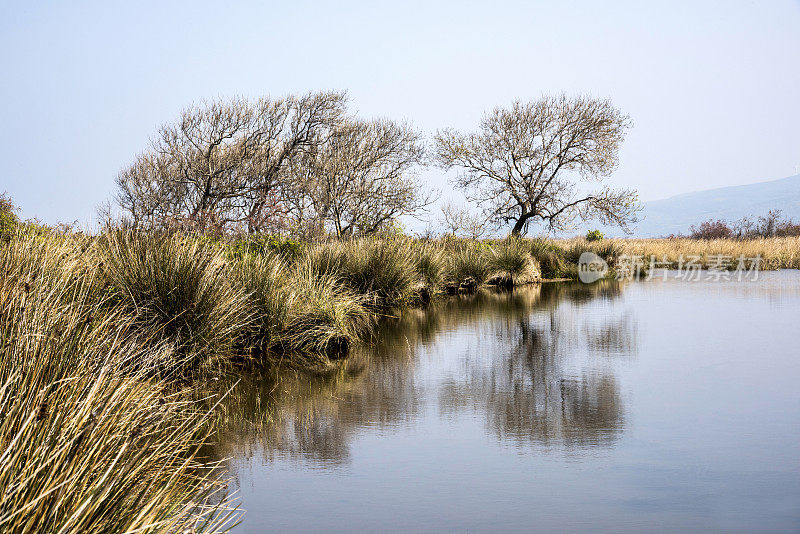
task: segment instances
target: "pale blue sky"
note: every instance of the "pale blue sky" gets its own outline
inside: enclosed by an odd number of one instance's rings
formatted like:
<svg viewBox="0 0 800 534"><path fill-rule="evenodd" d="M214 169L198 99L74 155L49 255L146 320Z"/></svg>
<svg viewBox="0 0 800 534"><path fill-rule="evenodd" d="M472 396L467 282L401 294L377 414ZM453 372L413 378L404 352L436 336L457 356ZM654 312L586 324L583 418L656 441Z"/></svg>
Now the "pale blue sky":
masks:
<svg viewBox="0 0 800 534"><path fill-rule="evenodd" d="M78 220L89 224L96 206L112 194L114 175L143 149L158 125L174 118L183 107L202 98L237 95L254 96L324 89L349 89L352 107L364 115L408 119L429 133L440 127L474 128L484 110L550 92L584 93L610 98L634 119L613 184L637 188L645 201L694 190L780 178L796 173L800 160L800 2L787 0L767 2L439 2L429 1L386 4L350 2L311 3L201 2L3 2L0 20L0 65L2 69L0 124L1 191L7 190L23 208L23 217L37 216L48 222ZM423 178L449 196L446 177L438 170L429 170Z"/></svg>

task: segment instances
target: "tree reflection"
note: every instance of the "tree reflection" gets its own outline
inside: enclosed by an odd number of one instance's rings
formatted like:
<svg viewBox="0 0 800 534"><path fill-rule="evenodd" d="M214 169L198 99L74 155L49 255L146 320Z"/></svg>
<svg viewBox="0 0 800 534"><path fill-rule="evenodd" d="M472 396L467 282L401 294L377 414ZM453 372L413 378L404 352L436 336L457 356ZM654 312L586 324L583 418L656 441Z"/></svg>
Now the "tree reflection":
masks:
<svg viewBox="0 0 800 534"><path fill-rule="evenodd" d="M590 285L558 284L535 286L508 293L482 292L449 300L428 310L408 310L383 325L373 345L357 349L346 367L327 377L277 369L264 369L236 378L240 381L217 409L218 440L211 453L217 457L287 457L323 465L336 465L348 461L351 439L367 429L389 432L417 422L431 405L445 418L476 417L484 419L487 432L501 440L519 445L572 448L610 445L624 428L624 407L613 368L602 363L612 357L636 354L636 323L631 317L606 314L601 303L617 298L620 288L614 281ZM432 365L445 366L446 372L429 373ZM451 338L462 340L459 346L451 346ZM599 310L583 309L600 304Z"/></svg>

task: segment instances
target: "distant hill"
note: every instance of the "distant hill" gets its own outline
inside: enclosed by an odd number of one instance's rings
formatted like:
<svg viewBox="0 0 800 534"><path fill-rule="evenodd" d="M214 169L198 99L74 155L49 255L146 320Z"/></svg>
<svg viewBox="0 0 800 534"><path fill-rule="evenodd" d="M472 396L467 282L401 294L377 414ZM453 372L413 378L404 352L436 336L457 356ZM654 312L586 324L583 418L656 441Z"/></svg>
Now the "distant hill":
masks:
<svg viewBox="0 0 800 534"><path fill-rule="evenodd" d="M709 219L724 219L731 222L744 216L757 217L773 209L781 209L783 217L792 219L796 222L800 222L800 174L782 179L739 186L732 186L684 194L661 200L645 202L640 222L636 225L633 236L656 237L672 234L688 233L689 227ZM604 233L613 236L619 236L623 233L617 228L605 228Z"/></svg>

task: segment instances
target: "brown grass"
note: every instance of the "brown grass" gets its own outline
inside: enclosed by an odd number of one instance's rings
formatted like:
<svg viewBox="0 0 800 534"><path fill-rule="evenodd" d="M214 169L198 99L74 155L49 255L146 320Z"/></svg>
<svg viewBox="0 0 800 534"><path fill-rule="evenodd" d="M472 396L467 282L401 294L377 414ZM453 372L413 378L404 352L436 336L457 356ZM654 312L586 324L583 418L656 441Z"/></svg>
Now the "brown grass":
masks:
<svg viewBox="0 0 800 534"><path fill-rule="evenodd" d="M761 257L760 270L789 269L800 269L800 237L774 237L741 240L735 239L723 239L703 240L684 238L639 239L620 239L604 240L616 243L621 247L625 254L643 256L647 262L652 255L659 262L665 259L676 265L682 258L685 262L691 257L700 257L697 261L706 266L715 260L713 256L722 255L732 261L735 266L742 254L749 265L749 258Z"/></svg>

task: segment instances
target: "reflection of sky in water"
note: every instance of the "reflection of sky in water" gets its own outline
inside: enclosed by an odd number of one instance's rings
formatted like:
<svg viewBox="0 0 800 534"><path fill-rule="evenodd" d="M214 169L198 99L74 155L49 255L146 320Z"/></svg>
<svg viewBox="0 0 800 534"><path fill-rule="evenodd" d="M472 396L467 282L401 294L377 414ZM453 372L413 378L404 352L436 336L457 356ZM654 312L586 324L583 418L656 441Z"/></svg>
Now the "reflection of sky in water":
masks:
<svg viewBox="0 0 800 534"><path fill-rule="evenodd" d="M546 285L506 294L484 294L448 301L427 312L412 309L383 331L377 347L359 350L346 371L322 379L291 373L245 376L223 407L227 423L214 454L227 458L246 512L240 531L283 530L563 530L622 531L692 529L784 531L800 529L800 394L795 384L800 377L795 320L800 298L800 276L795 272L762 273L759 282L706 283L653 280L642 284Z"/></svg>

